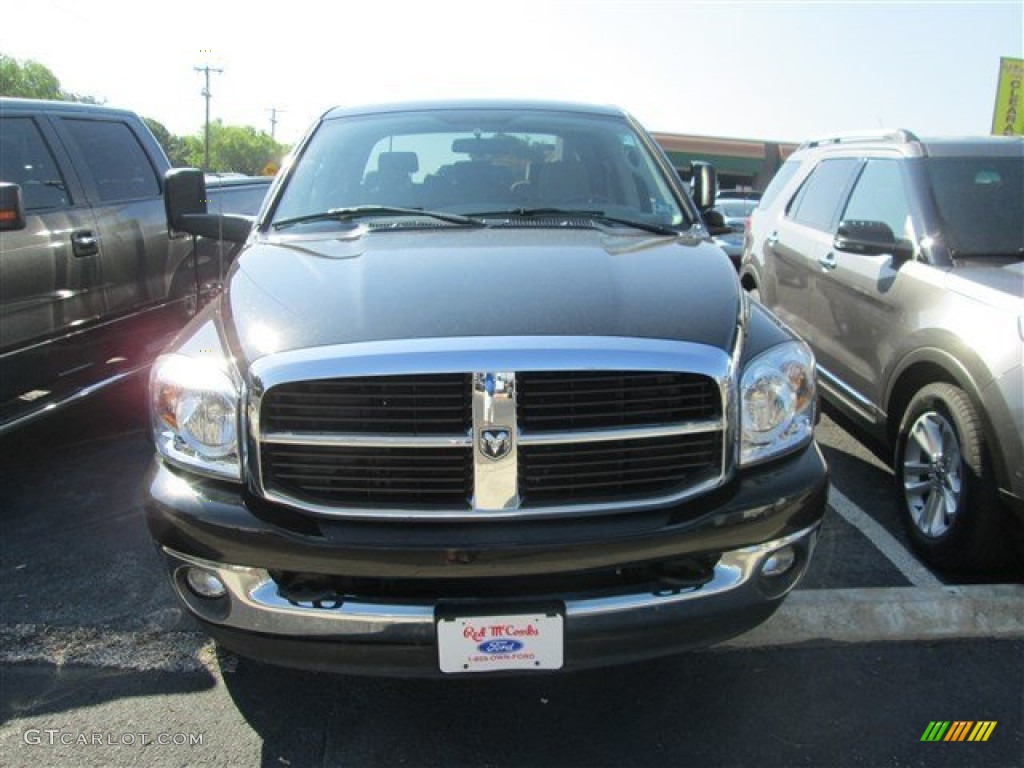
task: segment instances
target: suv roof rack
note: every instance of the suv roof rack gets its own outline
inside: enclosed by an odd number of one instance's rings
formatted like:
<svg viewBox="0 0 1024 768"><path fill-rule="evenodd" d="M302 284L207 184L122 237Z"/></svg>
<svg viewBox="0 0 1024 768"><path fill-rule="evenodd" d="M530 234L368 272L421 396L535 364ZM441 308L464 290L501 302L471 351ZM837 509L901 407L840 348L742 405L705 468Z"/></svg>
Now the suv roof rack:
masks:
<svg viewBox="0 0 1024 768"><path fill-rule="evenodd" d="M839 134L835 134L805 141L798 149L813 148L828 144L840 144L860 142L870 142L887 141L897 143L920 143L920 139L911 131L904 129L878 129Z"/></svg>

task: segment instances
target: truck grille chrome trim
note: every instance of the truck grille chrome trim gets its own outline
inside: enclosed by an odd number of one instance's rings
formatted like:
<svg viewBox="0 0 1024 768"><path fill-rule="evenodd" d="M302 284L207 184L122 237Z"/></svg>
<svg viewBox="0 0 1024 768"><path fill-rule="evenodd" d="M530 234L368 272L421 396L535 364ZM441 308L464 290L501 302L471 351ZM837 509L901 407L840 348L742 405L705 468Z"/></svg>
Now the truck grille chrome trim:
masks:
<svg viewBox="0 0 1024 768"><path fill-rule="evenodd" d="M444 435L430 436L398 435L337 434L313 432L300 433L294 432L271 432L263 435L261 439L265 443L283 445L308 445L334 447L376 447L380 448L397 447L422 448L439 447L469 447L473 445L473 439L471 434L448 436Z"/></svg>
<svg viewBox="0 0 1024 768"><path fill-rule="evenodd" d="M252 363L249 380L247 473L251 490L267 499L320 516L361 519L477 521L605 514L670 506L720 486L732 472L734 354L696 343L609 337L490 337L486 338L417 339L298 350L265 357ZM577 444L583 456L566 454ZM521 386L528 394L528 403L519 399ZM402 419L408 417L410 428L403 432Z"/></svg>
<svg viewBox="0 0 1024 768"><path fill-rule="evenodd" d="M473 374L472 409L474 439L474 493L471 504L474 510L485 514L490 511L519 509L520 503L518 488L518 449L516 391L516 376L513 371L479 372Z"/></svg>
<svg viewBox="0 0 1024 768"><path fill-rule="evenodd" d="M519 445L541 445L585 443L622 440L638 440L652 438L697 434L721 431L725 426L723 420L718 419L657 426L622 429L587 430L543 433L520 432Z"/></svg>

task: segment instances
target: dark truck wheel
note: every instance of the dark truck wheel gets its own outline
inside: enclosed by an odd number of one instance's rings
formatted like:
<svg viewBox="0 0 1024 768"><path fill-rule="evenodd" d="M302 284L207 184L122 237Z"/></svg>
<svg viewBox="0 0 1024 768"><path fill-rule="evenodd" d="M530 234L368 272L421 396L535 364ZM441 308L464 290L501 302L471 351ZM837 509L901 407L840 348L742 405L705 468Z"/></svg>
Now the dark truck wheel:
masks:
<svg viewBox="0 0 1024 768"><path fill-rule="evenodd" d="M985 570L1002 565L1007 555L1006 541L1001 534L1001 512L980 418L967 395L958 387L945 383L933 383L915 393L903 416L897 437L895 472L900 494L902 519L913 545L926 562L939 568Z"/></svg>

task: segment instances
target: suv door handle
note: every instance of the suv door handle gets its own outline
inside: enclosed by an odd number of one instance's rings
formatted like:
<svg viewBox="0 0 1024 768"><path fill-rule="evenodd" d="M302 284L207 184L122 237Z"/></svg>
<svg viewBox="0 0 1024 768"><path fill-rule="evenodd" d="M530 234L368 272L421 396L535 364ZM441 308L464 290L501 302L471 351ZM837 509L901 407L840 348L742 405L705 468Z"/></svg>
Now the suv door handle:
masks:
<svg viewBox="0 0 1024 768"><path fill-rule="evenodd" d="M79 257L84 257L97 254L99 250L99 240L91 230L76 230L71 233L70 237L74 256Z"/></svg>
<svg viewBox="0 0 1024 768"><path fill-rule="evenodd" d="M834 270L837 266L836 258L833 252L830 252L817 260L823 270L828 271Z"/></svg>
<svg viewBox="0 0 1024 768"><path fill-rule="evenodd" d="M766 237L766 244L769 248L773 248L778 242L779 238L777 232L773 232Z"/></svg>

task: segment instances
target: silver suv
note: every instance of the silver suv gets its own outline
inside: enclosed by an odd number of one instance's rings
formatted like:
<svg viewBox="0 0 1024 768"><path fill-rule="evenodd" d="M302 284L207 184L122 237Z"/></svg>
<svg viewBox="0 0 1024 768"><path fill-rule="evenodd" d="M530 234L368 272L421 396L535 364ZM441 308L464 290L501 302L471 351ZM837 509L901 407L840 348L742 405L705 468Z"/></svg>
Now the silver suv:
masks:
<svg viewBox="0 0 1024 768"><path fill-rule="evenodd" d="M872 135L836 137L804 143L780 169L753 213L740 270L742 284L811 345L817 358L820 388L826 399L892 446L903 519L916 550L933 565L950 568L989 568L1009 554L1004 519L1008 509L1019 524L1024 518L1024 371L1024 220L1024 140L1018 138L920 139L906 130Z"/></svg>

